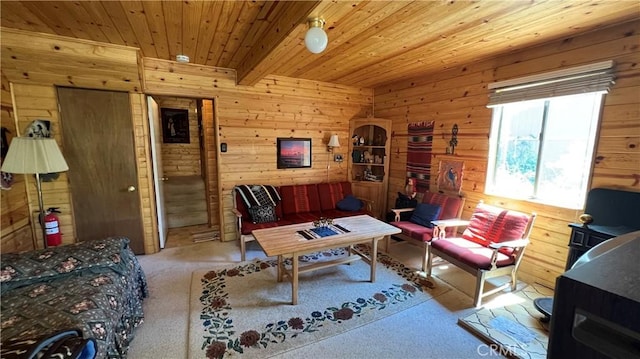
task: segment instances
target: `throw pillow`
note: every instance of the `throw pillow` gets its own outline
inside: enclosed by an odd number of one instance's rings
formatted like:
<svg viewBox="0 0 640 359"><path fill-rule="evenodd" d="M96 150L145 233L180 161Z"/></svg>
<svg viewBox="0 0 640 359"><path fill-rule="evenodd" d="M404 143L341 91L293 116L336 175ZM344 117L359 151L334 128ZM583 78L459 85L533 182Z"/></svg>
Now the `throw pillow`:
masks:
<svg viewBox="0 0 640 359"><path fill-rule="evenodd" d="M429 228L433 227L432 221L437 219L439 215L441 210L441 206L431 204L421 203L416 208L413 213L409 221Z"/></svg>
<svg viewBox="0 0 640 359"><path fill-rule="evenodd" d="M254 224L261 223L273 222L278 220L277 215L276 217L275 207L270 205L264 205L260 206L253 206L248 209L249 213Z"/></svg>
<svg viewBox="0 0 640 359"><path fill-rule="evenodd" d="M343 199L339 201L338 201L336 205L338 209L345 211L357 211L361 209L363 205L362 201L358 199L352 195L348 195Z"/></svg>

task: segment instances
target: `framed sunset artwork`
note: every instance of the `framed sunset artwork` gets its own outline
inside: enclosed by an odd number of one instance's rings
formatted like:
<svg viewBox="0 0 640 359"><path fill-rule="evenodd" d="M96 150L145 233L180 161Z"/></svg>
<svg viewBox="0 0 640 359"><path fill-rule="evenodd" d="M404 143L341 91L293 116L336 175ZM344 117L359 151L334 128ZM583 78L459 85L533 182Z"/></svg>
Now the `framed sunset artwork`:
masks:
<svg viewBox="0 0 640 359"><path fill-rule="evenodd" d="M277 138L277 169L298 168L310 168L312 164L311 161L311 138Z"/></svg>

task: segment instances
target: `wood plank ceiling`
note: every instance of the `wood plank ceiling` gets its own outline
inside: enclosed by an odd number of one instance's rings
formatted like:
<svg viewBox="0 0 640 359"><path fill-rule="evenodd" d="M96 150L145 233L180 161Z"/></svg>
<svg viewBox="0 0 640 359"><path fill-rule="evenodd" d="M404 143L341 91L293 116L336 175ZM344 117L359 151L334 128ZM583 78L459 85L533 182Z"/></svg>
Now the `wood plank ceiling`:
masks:
<svg viewBox="0 0 640 359"><path fill-rule="evenodd" d="M136 47L147 57L174 60L179 53L189 56L192 63L237 69L239 84L251 85L270 74L372 88L397 80L427 75L455 66L489 58L507 52L640 18L640 10L636 1L393 1L192 1L3 1L1 5L1 26ZM307 28L306 19L316 16L323 17L327 23L325 27L329 37L329 45L323 53L315 55L304 48L304 35Z"/></svg>

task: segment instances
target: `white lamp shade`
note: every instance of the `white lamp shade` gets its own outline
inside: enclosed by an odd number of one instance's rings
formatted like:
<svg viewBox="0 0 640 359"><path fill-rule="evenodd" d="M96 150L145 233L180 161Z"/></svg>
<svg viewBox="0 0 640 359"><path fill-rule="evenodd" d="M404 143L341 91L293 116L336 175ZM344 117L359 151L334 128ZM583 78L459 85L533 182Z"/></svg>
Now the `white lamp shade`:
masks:
<svg viewBox="0 0 640 359"><path fill-rule="evenodd" d="M332 135L328 144L328 147L340 147L339 141L338 139L338 135Z"/></svg>
<svg viewBox="0 0 640 359"><path fill-rule="evenodd" d="M36 174L61 172L69 169L67 164L54 138L15 137L11 141L8 152L2 164L1 170L4 172L18 174Z"/></svg>
<svg viewBox="0 0 640 359"><path fill-rule="evenodd" d="M310 27L306 33L305 38L305 45L308 50L313 53L316 54L320 53L326 49L328 42L328 37L325 31L320 27Z"/></svg>

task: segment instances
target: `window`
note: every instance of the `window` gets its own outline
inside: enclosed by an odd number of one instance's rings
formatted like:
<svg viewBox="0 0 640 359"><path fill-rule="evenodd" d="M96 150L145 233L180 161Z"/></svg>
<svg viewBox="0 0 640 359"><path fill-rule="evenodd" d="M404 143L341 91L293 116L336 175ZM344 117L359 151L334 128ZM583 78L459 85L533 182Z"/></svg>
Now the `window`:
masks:
<svg viewBox="0 0 640 359"><path fill-rule="evenodd" d="M605 81L601 75L595 87L584 90L590 83L581 75L572 75L571 81L578 79L579 85L563 82L566 77L559 80L552 78L525 84L510 81L509 86L493 92L490 105L493 109L487 177L485 191L489 194L518 199L525 199L566 208L583 208L592 168L593 155L603 96L612 80L611 70L607 68ZM549 92L562 94L548 97ZM558 84L560 88L568 91L555 91ZM549 83L556 87L549 90Z"/></svg>
<svg viewBox="0 0 640 359"><path fill-rule="evenodd" d="M563 207L574 208L582 208L589 180L596 132L600 110L602 94L591 93L540 100L535 100L503 105L494 108L492 127L491 145L487 189L488 193L514 198L525 198Z"/></svg>

